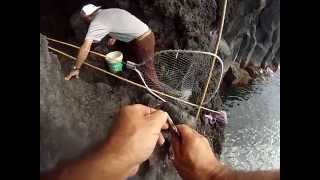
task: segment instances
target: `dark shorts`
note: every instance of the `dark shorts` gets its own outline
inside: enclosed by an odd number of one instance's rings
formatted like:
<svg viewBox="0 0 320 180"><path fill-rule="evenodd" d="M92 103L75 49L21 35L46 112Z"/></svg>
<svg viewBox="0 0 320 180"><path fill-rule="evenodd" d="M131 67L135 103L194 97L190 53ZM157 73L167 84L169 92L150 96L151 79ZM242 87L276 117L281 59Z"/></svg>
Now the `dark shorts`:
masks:
<svg viewBox="0 0 320 180"><path fill-rule="evenodd" d="M151 33L142 39L140 40L134 40L129 43L125 43L117 40L114 46L114 50L118 50L122 52L124 55L124 61L131 61L140 64L140 63L144 63L143 69L139 69L147 76L148 79L155 83L159 81L158 80L155 69L154 64L154 59L155 41L155 37L153 32L151 32Z"/></svg>

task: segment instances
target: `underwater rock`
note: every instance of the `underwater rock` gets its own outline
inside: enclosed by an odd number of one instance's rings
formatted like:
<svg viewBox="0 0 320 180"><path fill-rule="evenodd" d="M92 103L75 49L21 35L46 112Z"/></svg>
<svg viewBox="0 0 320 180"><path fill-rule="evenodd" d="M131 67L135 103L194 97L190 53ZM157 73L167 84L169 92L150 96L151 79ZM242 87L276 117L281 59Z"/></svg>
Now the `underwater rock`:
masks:
<svg viewBox="0 0 320 180"><path fill-rule="evenodd" d="M227 87L242 86L248 85L251 82L252 78L247 71L244 70L239 67L239 64L232 64L229 69L226 73L224 77L224 83Z"/></svg>

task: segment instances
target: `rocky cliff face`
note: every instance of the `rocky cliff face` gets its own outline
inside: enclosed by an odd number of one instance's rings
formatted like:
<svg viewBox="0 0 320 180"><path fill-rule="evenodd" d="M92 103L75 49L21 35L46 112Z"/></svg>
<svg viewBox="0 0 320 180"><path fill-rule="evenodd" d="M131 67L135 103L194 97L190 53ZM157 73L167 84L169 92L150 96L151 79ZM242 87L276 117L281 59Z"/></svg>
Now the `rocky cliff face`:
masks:
<svg viewBox="0 0 320 180"><path fill-rule="evenodd" d="M130 95L134 90L129 91L126 86L111 86L106 83L88 83L81 79L70 82L65 81L63 72L57 56L48 52L46 37L40 36L40 170L52 168L58 161L76 157L88 148L105 138L112 120L121 106L129 104L130 100Z"/></svg>
<svg viewBox="0 0 320 180"><path fill-rule="evenodd" d="M133 2L125 0L118 0L113 3L100 1L106 7L117 7L126 9L139 17L150 26L152 30L156 33L158 49L189 49L207 51L213 51L213 44L216 42L211 42L210 31L215 31L222 13L222 7L223 1L207 0L179 0L145 1L141 0ZM280 0L259 0L255 1L247 0L242 1L230 0L228 2L225 24L225 28L223 32L223 40L220 46L221 51L227 60L239 62L243 68L249 65L260 66L264 67L273 63L280 64Z"/></svg>
<svg viewBox="0 0 320 180"><path fill-rule="evenodd" d="M280 0L266 0L250 1L247 0L243 1L229 1L223 37L226 42L226 47L231 50L231 55L226 57L225 60L228 64L239 63L241 68L243 68L249 73L251 77L255 77L260 68L266 69L268 67L275 71L278 69L278 65L280 65Z"/></svg>

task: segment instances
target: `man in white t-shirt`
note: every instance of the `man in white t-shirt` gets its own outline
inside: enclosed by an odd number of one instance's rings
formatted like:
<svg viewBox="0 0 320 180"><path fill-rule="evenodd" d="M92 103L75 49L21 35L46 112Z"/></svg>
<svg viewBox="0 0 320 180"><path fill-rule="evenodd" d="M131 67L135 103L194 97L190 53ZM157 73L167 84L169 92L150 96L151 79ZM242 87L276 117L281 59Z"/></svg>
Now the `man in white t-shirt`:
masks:
<svg viewBox="0 0 320 180"><path fill-rule="evenodd" d="M115 42L117 40L127 43L130 50L134 53L135 57L134 61L137 63L144 63L144 69L148 78L155 83L158 82L154 67L154 55L155 39L153 33L148 26L136 17L127 11L122 9L115 8L105 9L99 9L102 7L89 4L83 7L81 11L81 15L90 25L88 30L84 41L79 51L76 63L73 68L69 74L65 79L69 80L74 77L78 78L81 66L87 58L89 52L92 44L101 41L107 34L111 37L108 41L108 47L112 46Z"/></svg>

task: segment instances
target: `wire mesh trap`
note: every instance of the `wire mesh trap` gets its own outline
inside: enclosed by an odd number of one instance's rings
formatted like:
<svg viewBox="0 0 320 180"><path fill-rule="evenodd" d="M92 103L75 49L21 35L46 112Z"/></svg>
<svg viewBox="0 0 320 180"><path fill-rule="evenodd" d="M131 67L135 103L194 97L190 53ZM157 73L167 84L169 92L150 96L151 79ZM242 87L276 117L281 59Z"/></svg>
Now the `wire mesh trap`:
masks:
<svg viewBox="0 0 320 180"><path fill-rule="evenodd" d="M145 71L141 71L146 80L146 84L154 89L156 89L170 95L177 97L195 104L199 103L199 99L203 92L204 87L209 75L209 71L215 57L219 60L219 65L220 77L219 77L213 92L208 96L213 96L216 94L222 79L223 63L221 59L213 53L200 51L184 50L164 50L156 53L154 58L154 62L155 70L158 81L154 82L149 79Z"/></svg>

